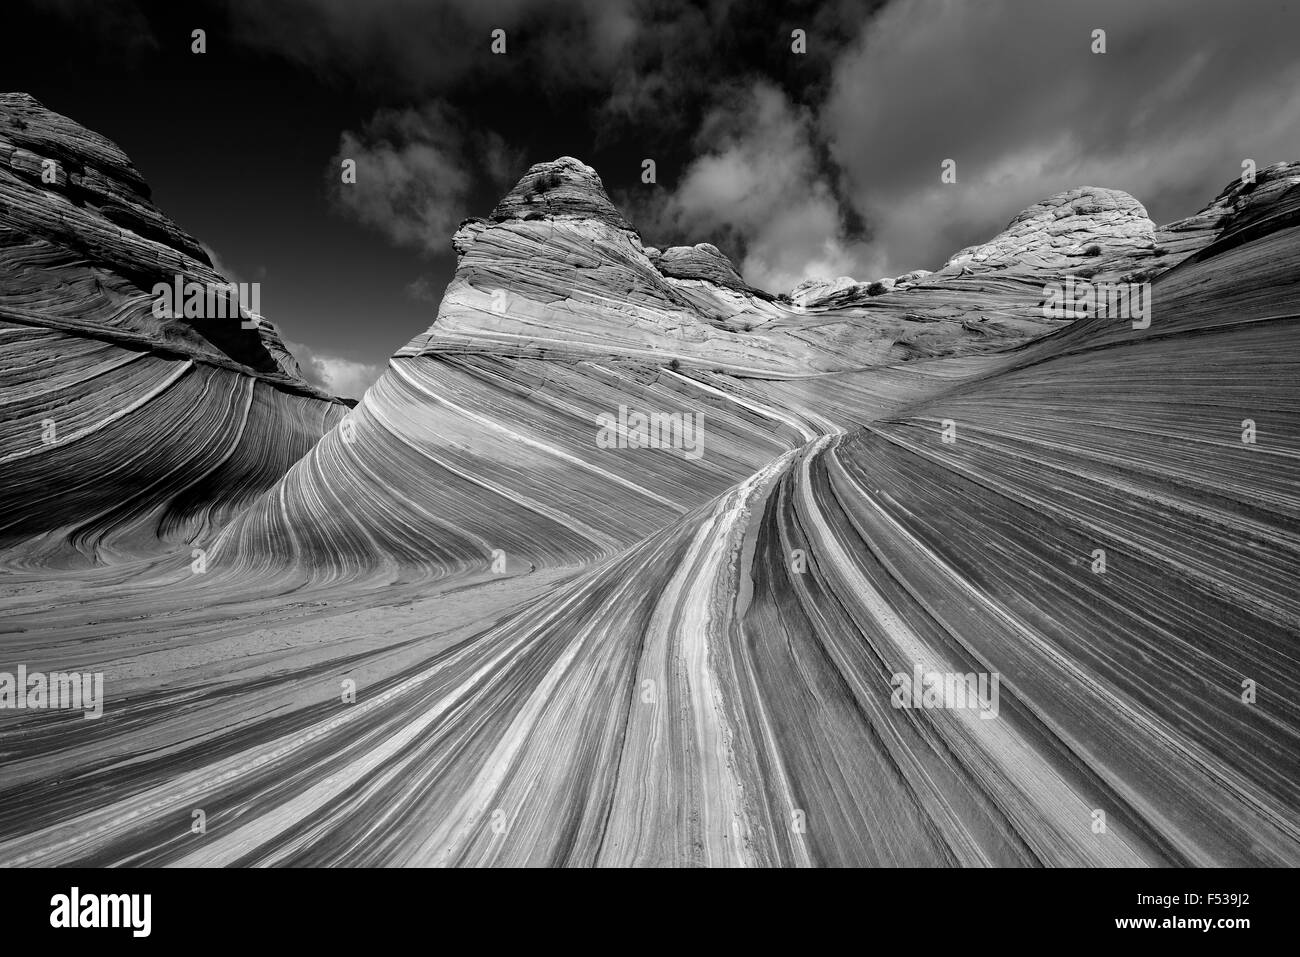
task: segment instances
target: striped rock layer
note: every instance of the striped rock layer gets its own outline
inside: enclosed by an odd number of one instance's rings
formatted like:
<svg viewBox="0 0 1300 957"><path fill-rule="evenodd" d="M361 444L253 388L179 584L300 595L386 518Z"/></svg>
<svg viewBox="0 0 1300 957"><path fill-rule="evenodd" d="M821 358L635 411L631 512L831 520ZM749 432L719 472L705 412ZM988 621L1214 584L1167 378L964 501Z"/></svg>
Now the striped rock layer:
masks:
<svg viewBox="0 0 1300 957"><path fill-rule="evenodd" d="M4 321L4 629L1 668L103 672L106 713L0 712L0 863L246 865L1293 865L1300 861L1297 779L1300 490L1299 167L1270 167L1249 191L1232 186L1202 213L1133 244L1138 204L1115 193L1092 237L1106 275L1152 281L1149 327L1113 317L1043 319L1044 284L1080 273L1068 251L977 257L866 299L847 286L809 304L750 288L713 246L647 249L587 166L568 157L534 167L486 219L466 221L453 239L460 263L431 327L401 349L355 410L312 392L266 325L234 343L197 327L150 325L139 259L210 270L192 240L139 231L0 166L0 316ZM114 181L105 193L152 210L126 158L88 133L76 160L56 117L9 97L5 109L46 117L21 148ZM997 708L898 707L897 687L927 673L997 676ZM608 447L598 422L638 413L701 423L699 447ZM39 422L54 411L69 440L39 449ZM1084 221L1071 223L1070 242L1090 246Z"/></svg>
<svg viewBox="0 0 1300 957"><path fill-rule="evenodd" d="M9 547L8 563L44 567L79 566L163 554L219 529L256 494L270 487L348 408L305 382L272 324L237 318L158 318L153 290L157 283L225 284L201 246L150 203L147 185L118 146L20 93L0 95L0 443L0 547Z"/></svg>

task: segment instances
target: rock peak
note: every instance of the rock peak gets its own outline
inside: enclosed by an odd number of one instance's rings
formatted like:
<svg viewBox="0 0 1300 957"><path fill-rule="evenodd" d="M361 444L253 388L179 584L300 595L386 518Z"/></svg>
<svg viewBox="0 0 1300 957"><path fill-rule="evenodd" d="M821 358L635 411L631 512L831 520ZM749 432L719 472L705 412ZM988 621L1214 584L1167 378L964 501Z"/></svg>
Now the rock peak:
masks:
<svg viewBox="0 0 1300 957"><path fill-rule="evenodd" d="M51 158L71 169L89 168L98 174L112 179L138 198L148 200L150 193L146 182L120 147L105 137L46 107L29 94L22 92L0 93L0 141L43 158Z"/></svg>
<svg viewBox="0 0 1300 957"><path fill-rule="evenodd" d="M1110 257L1148 251L1153 247L1155 225L1150 219L1144 206L1127 192L1103 187L1081 186L1054 195L1025 209L1012 219L1004 231L990 241L963 249L948 260L946 267L981 270L988 269L1019 268L1058 270L1070 268L1081 260L1104 255Z"/></svg>
<svg viewBox="0 0 1300 957"><path fill-rule="evenodd" d="M109 139L46 107L24 92L0 93L0 232L19 238L0 251L0 272L5 278L0 314L17 305L27 321L61 330L67 316L75 316L77 331L132 348L144 347L171 355L181 354L211 366L256 375L299 392L309 389L271 322L261 321L254 330L197 317L155 316L152 289L158 283L225 284L202 245L152 203L148 185L123 151ZM41 249L41 268L34 269L15 253L25 243ZM35 315L26 315L33 301L42 305Z"/></svg>
<svg viewBox="0 0 1300 957"><path fill-rule="evenodd" d="M591 167L570 156L561 156L555 160L534 164L493 210L487 219L493 223L511 220L558 219L588 219L601 221L616 228L635 233L635 229L622 215L610 199L597 172Z"/></svg>
<svg viewBox="0 0 1300 957"><path fill-rule="evenodd" d="M44 106L35 97L25 92L16 91L12 92L0 92L0 103L9 106L25 106L32 108L44 109Z"/></svg>
<svg viewBox="0 0 1300 957"><path fill-rule="evenodd" d="M1092 186L1079 186L1058 193L1024 209L1008 224L1007 229L1030 220L1056 220L1071 216L1099 216L1103 215L1133 218L1149 219L1146 209L1135 197L1125 191L1112 188Z"/></svg>

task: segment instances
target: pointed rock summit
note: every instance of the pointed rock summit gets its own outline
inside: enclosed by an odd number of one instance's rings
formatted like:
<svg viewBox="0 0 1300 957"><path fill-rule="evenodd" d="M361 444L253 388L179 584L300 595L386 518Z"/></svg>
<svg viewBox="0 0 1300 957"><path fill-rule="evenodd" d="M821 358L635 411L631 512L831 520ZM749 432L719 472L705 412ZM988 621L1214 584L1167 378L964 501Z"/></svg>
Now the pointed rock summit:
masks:
<svg viewBox="0 0 1300 957"><path fill-rule="evenodd" d="M62 566L156 555L183 543L199 542L274 481L348 409L307 383L270 321L245 326L245 313L189 317L159 305L156 287L228 287L202 246L150 201L150 189L124 152L110 140L47 108L25 93L0 94L0 329L5 355L0 371L0 461L6 476L0 487L0 547L21 545L25 563Z"/></svg>
<svg viewBox="0 0 1300 957"><path fill-rule="evenodd" d="M27 183L66 199L82 214L91 214L210 266L211 262L199 242L179 228L150 202L150 189L124 152L110 140L47 108L26 93L0 93L0 167ZM33 225L53 237L75 238L82 230L78 215L55 215L52 210L32 208L37 202L25 203L7 190L0 202L33 220ZM125 265L127 249L118 247L103 250Z"/></svg>
<svg viewBox="0 0 1300 957"><path fill-rule="evenodd" d="M49 109L29 94L21 92L0 93L0 134L7 142L9 147L54 159L65 167L84 167L115 182L124 191L146 201L150 195L149 187L123 151L112 141ZM12 163L13 153L5 157Z"/></svg>
<svg viewBox="0 0 1300 957"><path fill-rule="evenodd" d="M326 397L303 380L295 359L287 351L273 323L263 320L255 330L224 319L190 321L179 316L160 318L154 314L153 287L178 282L214 287L231 281L215 271L206 249L150 201L150 188L124 152L109 139L46 107L26 93L1 93L0 98L0 223L45 252L37 269L14 247L0 251L0 268L8 273L8 283L0 292L0 319L91 333L133 347L158 348L237 371L263 376L277 383L320 398Z"/></svg>
<svg viewBox="0 0 1300 957"><path fill-rule="evenodd" d="M556 220L566 219L599 220L617 228L636 233L635 228L622 215L610 199L597 172L591 167L572 157L563 156L555 160L533 165L510 192L499 202L488 217L489 222L496 223L520 219L529 220L545 218Z"/></svg>

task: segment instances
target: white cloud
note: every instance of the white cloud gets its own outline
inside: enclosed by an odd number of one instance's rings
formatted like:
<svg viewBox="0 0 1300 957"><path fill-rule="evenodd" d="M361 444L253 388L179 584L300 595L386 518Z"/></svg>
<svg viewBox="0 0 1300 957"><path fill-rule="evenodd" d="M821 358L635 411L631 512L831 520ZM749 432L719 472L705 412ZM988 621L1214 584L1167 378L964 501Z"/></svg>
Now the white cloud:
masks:
<svg viewBox="0 0 1300 957"><path fill-rule="evenodd" d="M1300 8L1254 0L1225 4L1167 0L1096 0L1088 4L1051 0L987 0L978 4L940 0L895 0L867 24L856 46L841 54L819 123L854 209L871 226L873 247L892 273L937 265L963 246L988 239L1026 206L1072 187L1087 185L1124 189L1136 197L1159 224L1194 213L1240 173L1242 158L1253 157L1260 166L1300 158L1300 67L1293 52ZM957 161L957 184L940 183L941 162L949 157ZM1107 53L1091 53L1092 30L1106 28Z"/></svg>
<svg viewBox="0 0 1300 957"><path fill-rule="evenodd" d="M671 231L684 242L733 240L746 251L738 269L748 282L770 290L785 291L805 278L871 274L875 264L866 245L848 236L830 183L819 169L812 142L812 117L807 111L793 106L779 89L760 81L738 92L707 116L696 142L706 151L688 166L679 186L668 196L657 218L659 231Z"/></svg>
<svg viewBox="0 0 1300 957"><path fill-rule="evenodd" d="M455 110L431 101L418 108L379 110L360 132L345 131L328 173L335 207L362 224L378 230L397 244L445 254L457 225L468 215L469 194L475 183L471 170L485 170L489 181L499 188L516 170L518 158L494 132L468 129ZM344 160L356 162L356 183L343 183L341 173Z"/></svg>
<svg viewBox="0 0 1300 957"><path fill-rule="evenodd" d="M348 398L361 398L365 391L384 371L380 365L360 362L342 357L318 352L304 344L286 340L285 345L296 358L305 380L331 394Z"/></svg>

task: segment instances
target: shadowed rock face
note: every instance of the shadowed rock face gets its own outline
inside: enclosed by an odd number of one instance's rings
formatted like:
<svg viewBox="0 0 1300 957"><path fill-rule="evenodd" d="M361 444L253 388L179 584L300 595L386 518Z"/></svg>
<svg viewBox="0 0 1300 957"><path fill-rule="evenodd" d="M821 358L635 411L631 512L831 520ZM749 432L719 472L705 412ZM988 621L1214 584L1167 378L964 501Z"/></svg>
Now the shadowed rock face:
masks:
<svg viewBox="0 0 1300 957"><path fill-rule="evenodd" d="M0 393L5 412L0 427L0 542L35 563L75 564L166 552L176 545L204 538L252 497L274 483L347 409L306 383L271 322L245 331L239 318L159 318L155 314L155 283L225 284L200 246L149 202L149 189L125 155L111 142L21 94L0 94Z"/></svg>
<svg viewBox="0 0 1300 957"><path fill-rule="evenodd" d="M1233 181L1208 205L1197 214L1157 230L1157 241L1170 253L1184 253L1193 258L1207 258L1228 247L1263 236L1300 221L1300 163L1277 163L1257 171L1254 182Z"/></svg>
<svg viewBox="0 0 1300 957"><path fill-rule="evenodd" d="M112 474L166 421L177 461L135 497L130 518L110 509L70 533L51 496L29 505L34 539L15 535L2 585L6 664L105 672L106 716L93 722L54 712L0 713L0 864L126 864L1293 865L1300 861L1295 637L1300 631L1300 406L1296 402L1299 234L1292 167L1271 168L1252 191L1226 190L1205 213L1154 233L1136 201L1104 190L1078 191L1022 213L976 269L973 258L859 303L848 285L805 307L751 290L712 246L645 249L587 166L567 158L533 167L487 219L466 221L453 239L460 263L432 326L406 345L346 420L276 377L186 358L206 390L150 389L118 347L42 327L47 367L64 368L71 396L96 388L140 405L88 434L31 473L66 495L90 466ZM186 507L209 516L203 535L177 525L175 553L131 561L127 549L83 549L100 563L73 573L26 569L35 548L158 525L153 511L215 435L234 445L263 440L264 477L186 485ZM1045 284L1070 273L1074 249L1096 242L1115 269L1155 268L1148 233L1180 264L1154 275L1149 328L1111 317L1055 322L1034 315ZM609 447L596 419L629 411L703 417L701 447ZM37 348L24 331L0 398L39 417L64 380L19 375ZM982 707L960 708L943 695L899 708L898 689L931 673L985 677ZM253 399L237 431L218 384ZM0 292L41 266L0 260ZM190 570L190 541L206 545L207 571ZM190 832L191 809L205 809L206 833Z"/></svg>

